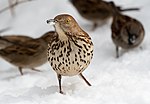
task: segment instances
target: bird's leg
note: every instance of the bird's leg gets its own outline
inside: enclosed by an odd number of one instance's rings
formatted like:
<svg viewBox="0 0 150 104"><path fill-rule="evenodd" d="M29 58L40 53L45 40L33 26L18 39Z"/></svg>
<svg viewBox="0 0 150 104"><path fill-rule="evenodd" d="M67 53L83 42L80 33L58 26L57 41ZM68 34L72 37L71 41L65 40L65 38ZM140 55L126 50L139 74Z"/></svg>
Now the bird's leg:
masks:
<svg viewBox="0 0 150 104"><path fill-rule="evenodd" d="M143 47L142 46L138 47L142 50L143 50Z"/></svg>
<svg viewBox="0 0 150 104"><path fill-rule="evenodd" d="M119 48L120 47L116 46L116 58L119 58Z"/></svg>
<svg viewBox="0 0 150 104"><path fill-rule="evenodd" d="M97 28L98 24L95 22L94 22L92 30L93 31Z"/></svg>
<svg viewBox="0 0 150 104"><path fill-rule="evenodd" d="M31 70L39 72L41 72L41 71L37 69L31 68Z"/></svg>
<svg viewBox="0 0 150 104"><path fill-rule="evenodd" d="M91 86L91 85L86 79L83 75L84 74L80 73L79 76L85 81L87 85Z"/></svg>
<svg viewBox="0 0 150 104"><path fill-rule="evenodd" d="M23 67L20 67L18 68L21 75L23 75L22 68Z"/></svg>
<svg viewBox="0 0 150 104"><path fill-rule="evenodd" d="M57 76L59 84L59 92L62 94L64 94L62 90L61 83L62 76L59 74L57 74Z"/></svg>

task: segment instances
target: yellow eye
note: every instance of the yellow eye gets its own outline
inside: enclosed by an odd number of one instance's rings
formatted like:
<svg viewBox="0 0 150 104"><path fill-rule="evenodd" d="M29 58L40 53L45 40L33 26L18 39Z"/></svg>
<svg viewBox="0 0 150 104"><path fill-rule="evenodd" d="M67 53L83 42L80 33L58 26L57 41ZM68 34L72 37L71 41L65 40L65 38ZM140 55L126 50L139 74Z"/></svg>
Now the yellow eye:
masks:
<svg viewBox="0 0 150 104"><path fill-rule="evenodd" d="M69 24L70 22L69 18L68 20L67 18L66 23Z"/></svg>

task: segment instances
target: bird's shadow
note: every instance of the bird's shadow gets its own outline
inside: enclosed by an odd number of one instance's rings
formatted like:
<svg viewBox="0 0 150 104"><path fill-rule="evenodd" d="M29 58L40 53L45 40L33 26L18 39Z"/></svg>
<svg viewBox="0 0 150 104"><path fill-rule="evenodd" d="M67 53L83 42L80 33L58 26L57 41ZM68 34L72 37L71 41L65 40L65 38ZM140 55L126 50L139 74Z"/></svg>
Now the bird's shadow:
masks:
<svg viewBox="0 0 150 104"><path fill-rule="evenodd" d="M11 69L7 70L1 70L0 73L0 77L1 75L0 79L3 80L8 80L21 76L19 73L20 72L16 72L18 71L14 69Z"/></svg>
<svg viewBox="0 0 150 104"><path fill-rule="evenodd" d="M5 102L6 100L8 104L9 101L17 102L21 100L28 99L26 100L35 99L34 97L37 96L39 98L40 96L40 98L53 94L57 93L57 86L53 86L45 88L43 88L35 86L31 88L26 90L25 92L18 95L17 95L14 93L10 95L11 94L6 95L8 94L3 95L3 99Z"/></svg>
<svg viewBox="0 0 150 104"><path fill-rule="evenodd" d="M20 96L29 96L33 95L40 96L40 97L49 95L57 93L59 93L59 87L57 85L54 85L44 88L39 87L35 86L31 88L26 92L22 95ZM62 90L63 88L64 95L69 94L70 94L70 95L74 93L76 85L75 87L74 83L73 85L66 86L62 86Z"/></svg>
<svg viewBox="0 0 150 104"><path fill-rule="evenodd" d="M10 80L18 77L22 77L22 75L20 74L18 70L14 69L9 69L11 70L0 71L0 74L1 78L0 79L3 80ZM31 70L32 71L28 70L27 70L23 72L24 75L23 76L29 74L34 74L39 73Z"/></svg>
<svg viewBox="0 0 150 104"><path fill-rule="evenodd" d="M41 97L42 96L53 94L57 92L58 92L58 86L52 86L45 88L43 88L35 86L34 87L28 90L24 95L27 96L33 95L37 95Z"/></svg>

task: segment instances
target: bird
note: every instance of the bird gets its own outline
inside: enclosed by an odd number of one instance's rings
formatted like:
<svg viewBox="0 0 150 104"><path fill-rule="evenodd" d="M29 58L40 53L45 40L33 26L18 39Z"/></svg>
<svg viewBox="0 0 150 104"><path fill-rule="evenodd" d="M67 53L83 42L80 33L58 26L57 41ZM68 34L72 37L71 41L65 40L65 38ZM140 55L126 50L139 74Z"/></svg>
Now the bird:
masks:
<svg viewBox="0 0 150 104"><path fill-rule="evenodd" d="M73 76L77 75L81 77L86 83L87 85L91 86L91 84L86 79L83 75L82 72L87 68L90 63L93 56L93 45L91 37L82 29L81 28L73 17L69 14L59 14L54 17L54 19L49 19L48 18L47 23L49 23L53 22L55 30L58 35L58 37L54 40L52 44L48 44L48 60L53 70L56 72L59 84L59 93L64 94L63 90L62 92L61 82L62 76Z"/></svg>
<svg viewBox="0 0 150 104"><path fill-rule="evenodd" d="M101 0L69 0L71 3L76 9L81 16L86 19L92 22L93 23L93 27L92 30L95 30L98 25L101 25L106 23L109 18L113 16L113 11L112 13L113 8L111 8L110 4L109 6L110 2ZM129 8L123 9L123 8L119 6L115 6L116 10L117 8L119 12L130 11L135 10L139 10L139 8Z"/></svg>
<svg viewBox="0 0 150 104"><path fill-rule="evenodd" d="M22 35L17 35L11 34L13 35L6 35L0 36L0 49L5 48L11 45L16 44L21 44L21 43L26 41L29 40L33 39L33 38L28 36Z"/></svg>
<svg viewBox="0 0 150 104"><path fill-rule="evenodd" d="M111 35L113 43L115 44L116 48L116 56L118 59L119 55L119 47L121 47L123 49L128 49L126 50L132 49L139 46L142 42L144 38L145 34L145 31L143 26L141 22L136 19L126 15L124 15L121 13L116 9L114 9L113 22L112 20L111 29L112 35ZM112 2L111 5L113 7L115 6L114 2Z"/></svg>
<svg viewBox="0 0 150 104"><path fill-rule="evenodd" d="M57 37L57 35L55 31L50 31L48 32L47 32L40 37L38 38L33 39L35 38L22 42L21 42L17 44L13 44L5 48L1 49L0 50L0 57L1 57L5 60L7 61L13 65L18 67L20 74L23 75L23 73L22 69L25 68L29 68L35 71L41 71L34 68L42 65L46 63L47 61L47 51L48 43L50 44L53 40L53 38Z"/></svg>

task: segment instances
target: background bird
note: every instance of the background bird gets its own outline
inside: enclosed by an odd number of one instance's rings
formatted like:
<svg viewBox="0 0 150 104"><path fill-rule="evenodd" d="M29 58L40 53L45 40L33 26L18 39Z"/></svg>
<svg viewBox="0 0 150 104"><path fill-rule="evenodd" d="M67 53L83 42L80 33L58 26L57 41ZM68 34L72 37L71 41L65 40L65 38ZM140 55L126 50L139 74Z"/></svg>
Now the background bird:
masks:
<svg viewBox="0 0 150 104"><path fill-rule="evenodd" d="M53 38L54 38L58 35L53 31L49 31L51 32L48 32L43 35L39 38L33 39L28 40L24 42L20 42L19 44L13 44L7 47L0 50L0 56L7 61L12 64L18 67L19 71L20 71L21 75L23 75L22 68L30 68L30 69L38 71L39 70L34 69L34 68L42 65L47 62L47 51L48 43L50 44L52 42Z"/></svg>
<svg viewBox="0 0 150 104"><path fill-rule="evenodd" d="M30 36L20 35L6 35L4 36L0 36L0 48L5 48L11 45L16 44L17 45L18 44L22 44L22 42L26 42L25 41L33 39L34 38L28 37Z"/></svg>
<svg viewBox="0 0 150 104"><path fill-rule="evenodd" d="M82 17L92 22L93 22L93 30L99 25L105 24L108 19L113 16L113 11L112 13L113 8L109 5L111 3L106 1L100 0L69 0L72 4L77 10ZM139 8L133 8L121 9L123 8L119 6L115 6L116 10L117 8L119 12L128 11L135 10L139 10Z"/></svg>
<svg viewBox="0 0 150 104"><path fill-rule="evenodd" d="M58 38L55 39L52 44L49 44L48 53L48 59L53 69L57 74L58 79L59 83L59 92L62 93L63 93L61 86L61 80L62 76L70 76L79 75L90 87L91 85L85 78L82 73L88 66L89 65L93 55L93 44L91 39L89 35L83 30L80 27L76 21L71 15L65 14L60 14L62 15L58 15L53 19L47 20L48 24L49 22L53 22L55 23L54 26L56 31L58 35Z"/></svg>
<svg viewBox="0 0 150 104"><path fill-rule="evenodd" d="M114 13L113 20L111 27L112 35L112 39L114 43L116 46L116 57L119 57L119 47L123 48L124 49L131 49L136 47L140 45L142 42L144 38L145 33L143 25L137 20L133 18L122 14L116 9L114 9ZM115 5L112 1L111 6L114 7L115 7Z"/></svg>

